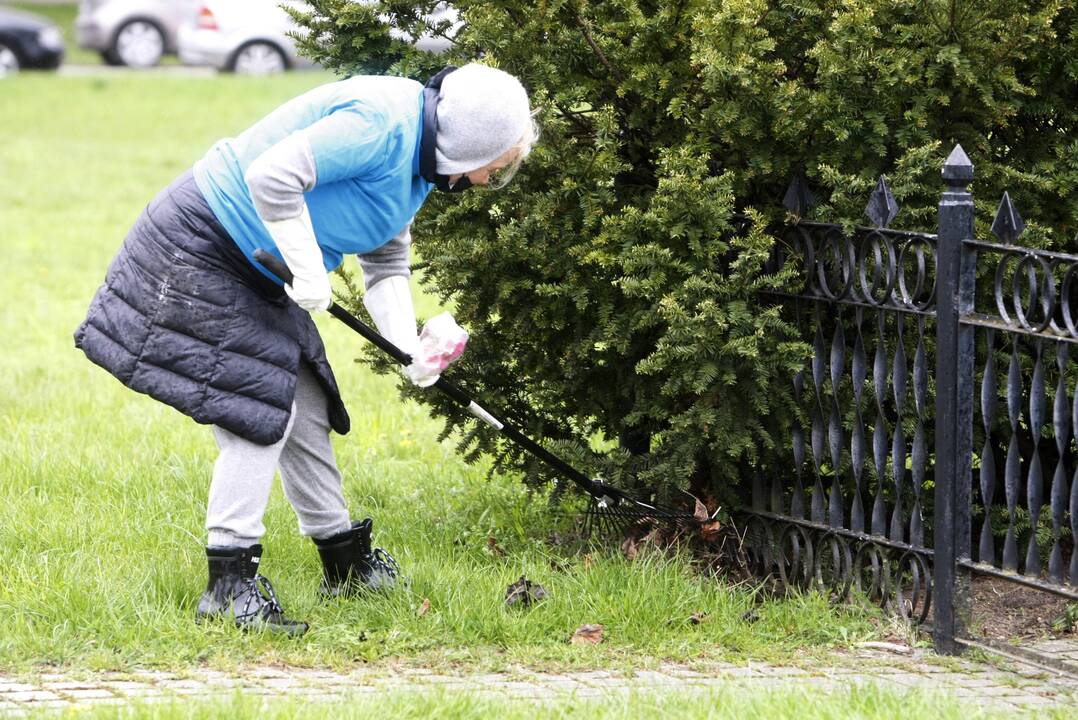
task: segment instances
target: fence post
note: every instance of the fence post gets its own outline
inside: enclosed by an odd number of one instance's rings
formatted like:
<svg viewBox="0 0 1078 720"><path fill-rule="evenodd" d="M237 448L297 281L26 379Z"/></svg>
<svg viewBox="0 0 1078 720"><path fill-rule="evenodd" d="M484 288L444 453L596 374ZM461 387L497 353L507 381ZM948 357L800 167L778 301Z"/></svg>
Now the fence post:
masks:
<svg viewBox="0 0 1078 720"><path fill-rule="evenodd" d="M956 652L956 638L964 634L970 607L969 576L956 562L970 557L970 496L972 481L974 374L974 327L960 325L960 318L973 310L976 273L976 251L966 245L965 241L974 239L974 202L968 187L974 177L974 167L959 144L947 159L942 172L947 188L940 200L937 251L936 447L934 522L934 638L937 651L950 654Z"/></svg>

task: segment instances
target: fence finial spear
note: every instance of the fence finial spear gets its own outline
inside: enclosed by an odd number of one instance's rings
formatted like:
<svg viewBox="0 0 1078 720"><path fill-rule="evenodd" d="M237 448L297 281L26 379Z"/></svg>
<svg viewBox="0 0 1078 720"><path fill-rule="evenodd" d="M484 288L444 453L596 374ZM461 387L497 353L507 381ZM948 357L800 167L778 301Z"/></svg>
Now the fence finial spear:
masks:
<svg viewBox="0 0 1078 720"><path fill-rule="evenodd" d="M886 228L898 214L899 207L886 181L885 176L881 175L867 205L865 213L877 228Z"/></svg>
<svg viewBox="0 0 1078 720"><path fill-rule="evenodd" d="M995 217L991 230L1003 244L1014 244L1024 231L1025 223L1010 198L1009 193L1005 191Z"/></svg>
<svg viewBox="0 0 1078 720"><path fill-rule="evenodd" d="M948 157L942 170L943 180L961 184L966 184L972 180L974 176L974 166L960 144L957 144Z"/></svg>
<svg viewBox="0 0 1078 720"><path fill-rule="evenodd" d="M814 204L816 200L808 185L806 180L801 172L797 172L793 177L783 200L784 207L793 215L799 219L803 217Z"/></svg>

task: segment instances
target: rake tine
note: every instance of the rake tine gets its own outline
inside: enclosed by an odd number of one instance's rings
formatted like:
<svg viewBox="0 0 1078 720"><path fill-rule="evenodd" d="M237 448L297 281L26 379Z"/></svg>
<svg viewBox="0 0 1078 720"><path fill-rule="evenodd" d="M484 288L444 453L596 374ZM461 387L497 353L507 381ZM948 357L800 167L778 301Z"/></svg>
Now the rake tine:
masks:
<svg viewBox="0 0 1078 720"><path fill-rule="evenodd" d="M599 508L596 512L596 517L598 521L598 533L600 536L610 534L610 529L607 514L600 509Z"/></svg>
<svg viewBox="0 0 1078 720"><path fill-rule="evenodd" d="M617 521L617 510L608 509L603 512L608 530L608 534L612 535L616 535L619 529L619 525Z"/></svg>
<svg viewBox="0 0 1078 720"><path fill-rule="evenodd" d="M611 529L609 525L609 521L608 517L604 514L599 514L600 522L600 535L607 535L611 534Z"/></svg>
<svg viewBox="0 0 1078 720"><path fill-rule="evenodd" d="M603 508L599 507L598 503L598 499L593 497L586 512L586 531L589 536L600 536L606 533L606 529L607 519Z"/></svg>
<svg viewBox="0 0 1078 720"><path fill-rule="evenodd" d="M607 521L610 525L610 531L612 535L622 535L625 528L624 525L624 516L620 510L612 509L607 515Z"/></svg>
<svg viewBox="0 0 1078 720"><path fill-rule="evenodd" d="M622 524L622 515L621 511L615 508L616 509L609 509L606 516L611 535L616 536L620 535L623 529Z"/></svg>
<svg viewBox="0 0 1078 720"><path fill-rule="evenodd" d="M619 534L624 534L631 526L635 524L637 518L631 512L624 510L619 507L614 509L611 513L611 521L614 526L615 531Z"/></svg>
<svg viewBox="0 0 1078 720"><path fill-rule="evenodd" d="M588 505L585 515L584 534L590 537L595 533L598 519L594 502L593 502Z"/></svg>

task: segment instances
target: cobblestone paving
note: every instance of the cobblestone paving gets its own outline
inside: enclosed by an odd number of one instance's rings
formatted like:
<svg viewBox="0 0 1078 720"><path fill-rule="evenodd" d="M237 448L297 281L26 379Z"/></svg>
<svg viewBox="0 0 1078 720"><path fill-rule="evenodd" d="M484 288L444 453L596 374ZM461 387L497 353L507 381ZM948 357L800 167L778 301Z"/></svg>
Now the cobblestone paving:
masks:
<svg viewBox="0 0 1078 720"><path fill-rule="evenodd" d="M942 659L925 650L910 650L900 653L878 649L867 649L835 655L830 665L780 666L750 662L746 664L667 665L632 673L591 671L556 674L519 669L510 672L456 675L421 669L397 668L359 668L349 672L256 666L236 675L201 669L179 674L152 670L97 674L81 680L60 672L18 677L0 674L0 717L18 717L40 709L63 709L102 703L121 703L197 696L202 699L239 693L324 699L376 692L464 691L482 696L550 701L565 697L587 698L634 691L704 692L732 688L775 690L783 686L838 691L869 684L900 692L924 688L1004 710L1032 710L1049 706L1074 706L1078 712L1078 679L1018 664L1006 669L965 660Z"/></svg>
<svg viewBox="0 0 1078 720"><path fill-rule="evenodd" d="M1064 639L1053 639L1043 640L1029 644L1029 649L1041 655L1046 656L1065 666L1078 668L1078 639L1071 635Z"/></svg>

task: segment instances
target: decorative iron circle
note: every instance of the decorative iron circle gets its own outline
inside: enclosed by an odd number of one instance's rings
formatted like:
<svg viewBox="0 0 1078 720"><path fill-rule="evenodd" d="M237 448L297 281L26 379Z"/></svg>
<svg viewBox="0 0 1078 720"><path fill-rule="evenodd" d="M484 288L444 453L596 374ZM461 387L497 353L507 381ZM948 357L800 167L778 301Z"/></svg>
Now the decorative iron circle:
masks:
<svg viewBox="0 0 1078 720"><path fill-rule="evenodd" d="M1062 260L1054 259L1049 262L1049 277L1052 282L1052 302L1048 312L1049 322L1049 326L1052 331L1059 335L1065 335L1066 331L1057 321L1062 317L1062 300L1061 296L1063 289L1063 282L1065 274L1061 275L1061 267L1063 264ZM1056 278L1059 278L1058 284Z"/></svg>
<svg viewBox="0 0 1078 720"><path fill-rule="evenodd" d="M882 306L892 298L897 270L897 263L893 244L879 231L872 231L863 236L857 264L861 291L866 302L876 306ZM870 284L868 277L870 251L872 262L872 280Z"/></svg>
<svg viewBox="0 0 1078 720"><path fill-rule="evenodd" d="M1061 287L1061 300L1062 318L1068 332L1072 338L1078 338L1078 322L1076 324L1071 300L1072 294L1078 291L1078 262L1070 265L1065 275Z"/></svg>
<svg viewBox="0 0 1078 720"><path fill-rule="evenodd" d="M935 248L926 238L911 237L903 245L899 255L897 271L899 288L902 302L905 306L922 310L929 308L935 300L936 286L936 269L937 261ZM912 252L916 262L916 283L911 291L907 281L906 264ZM931 274L925 258L931 259Z"/></svg>
<svg viewBox="0 0 1078 720"><path fill-rule="evenodd" d="M890 594L890 562L886 548L875 543L865 543L859 548L854 561L853 577L858 591L863 592L870 601L881 606L885 605ZM870 574L866 576L866 568ZM865 583L866 578L869 582Z"/></svg>
<svg viewBox="0 0 1078 720"><path fill-rule="evenodd" d="M824 236L822 247L816 258L816 275L819 291L829 300L834 301L846 298L854 284L855 270L855 251L852 241L835 228L829 228ZM837 291L833 285L837 285Z"/></svg>
<svg viewBox="0 0 1078 720"><path fill-rule="evenodd" d="M815 243L811 233L806 227L796 226L789 230L785 236L792 248L790 256L783 261L783 265L791 258L802 263L801 272L804 278L803 292L816 294L815 279L816 251Z"/></svg>
<svg viewBox="0 0 1078 720"><path fill-rule="evenodd" d="M910 549L899 558L895 588L895 600L896 610L902 618L920 625L927 620L931 608L932 592L932 582L931 571L922 555ZM909 586L904 585L908 572Z"/></svg>
<svg viewBox="0 0 1078 720"><path fill-rule="evenodd" d="M1012 326L1016 324L1007 309L1003 294L1003 282L1007 272L1007 269L1017 255L1015 252L1004 252L998 263L995 275L993 293L998 313L1005 324Z"/></svg>
<svg viewBox="0 0 1078 720"><path fill-rule="evenodd" d="M1028 331L1038 333L1046 329L1052 320L1055 304L1055 282L1051 267L1042 257L1026 254L1019 260L1012 277L1012 298L1016 315L1022 328ZM1043 315L1037 323L1031 322L1022 299L1021 282L1023 275L1027 278L1030 292L1029 302L1030 310L1034 309L1040 299L1041 311ZM1045 279L1042 292L1038 292L1037 273L1033 263L1038 265Z"/></svg>
<svg viewBox="0 0 1078 720"><path fill-rule="evenodd" d="M835 533L828 533L819 540L814 565L814 575L817 586L830 590L832 600L840 602L847 600L853 581L853 563L852 554L845 538Z"/></svg>
<svg viewBox="0 0 1078 720"><path fill-rule="evenodd" d="M782 530L777 547L778 555L776 564L779 572L779 579L785 588L803 590L808 589L811 584L814 568L814 549L812 539L808 532L798 525L789 522Z"/></svg>
<svg viewBox="0 0 1078 720"><path fill-rule="evenodd" d="M757 577L767 577L773 573L775 562L775 547L774 536L771 523L758 516L751 515L746 524L746 556L749 566Z"/></svg>

